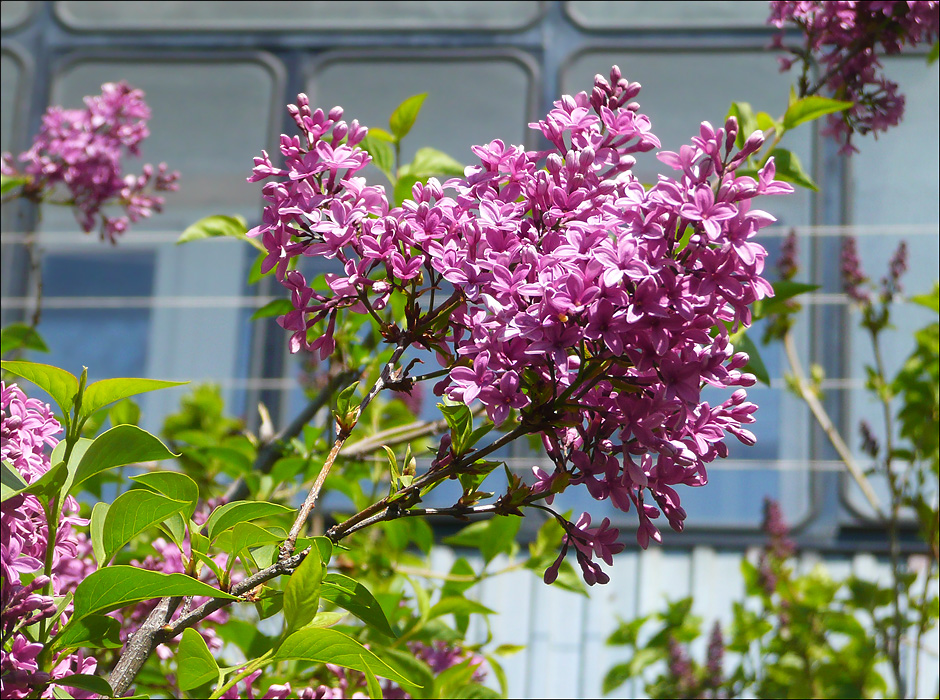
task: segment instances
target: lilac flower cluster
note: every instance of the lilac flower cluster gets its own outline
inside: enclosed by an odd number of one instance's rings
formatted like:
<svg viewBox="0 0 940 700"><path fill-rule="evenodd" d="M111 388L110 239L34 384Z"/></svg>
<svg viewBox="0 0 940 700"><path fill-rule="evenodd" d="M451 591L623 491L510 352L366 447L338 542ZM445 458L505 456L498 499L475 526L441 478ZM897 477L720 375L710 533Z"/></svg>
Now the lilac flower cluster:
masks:
<svg viewBox="0 0 940 700"><path fill-rule="evenodd" d="M857 240L849 235L843 241L840 253L840 270L844 289L850 298L864 308L870 309L872 302L870 288L874 287L862 268L858 253ZM908 250L906 242L901 241L890 259L886 275L882 277L878 295L882 304L887 304L900 297L903 292L901 280L908 268Z"/></svg>
<svg viewBox="0 0 940 700"><path fill-rule="evenodd" d="M0 169L5 176L27 175L31 179L24 187L24 196L42 202L60 182L69 191L70 199L66 202L74 207L77 220L86 233L100 227L102 237L114 243L117 236L125 232L130 224L162 210L164 198L152 193L176 190L179 173L169 171L162 162L156 169L150 164L144 165L140 175L123 174L121 162L125 152L138 157L141 142L149 136L147 124L152 112L144 101L144 93L122 82L103 84L101 95L85 97L85 109L66 109L55 106L49 108L42 119L42 125L30 149L17 158L23 165L21 172L10 153L3 153ZM109 205L121 206L125 213L121 216L110 216L102 210Z"/></svg>
<svg viewBox="0 0 940 700"><path fill-rule="evenodd" d="M741 387L717 407L700 400L703 384L724 388L751 386L755 377L741 370L749 359L730 345L728 329L750 324L750 303L774 293L762 276L766 251L753 237L775 218L750 206L754 196L791 193L791 186L776 181L772 158L754 180L734 171L764 144L761 131L750 136L742 150L735 150L736 120L717 129L706 122L688 146L656 154L678 174L645 188L631 172L635 153L659 149L660 143L634 99L641 89L613 68L609 80L597 75L592 92L563 97L543 120L533 124L551 147L531 152L498 140L472 149L479 160L458 179L415 184L411 199L392 209L382 187L369 186L357 173L370 159L357 145L366 133L355 121L347 125L339 108L312 111L304 95L289 109L302 135L280 139L285 168L275 168L266 152L256 160L251 181L277 178L264 185L264 222L249 233L260 236L268 254L264 264L291 293L294 310L278 320L291 333L291 350L317 352L322 360L333 352L337 312L344 308L376 317L388 342L434 348L449 375L437 389L468 404L477 398L498 426L512 419L531 433L540 433L556 471L541 475L532 498L552 496L560 482L583 484L597 500L609 498L619 510L638 509L640 546L662 538L652 522L662 511L673 528L681 531L685 515L673 486L706 484L705 464L729 452L723 440L728 432L749 445L756 439L743 425L753 421L754 407ZM591 557L607 560L622 548L608 522L590 531L587 515L566 529L589 583L608 580ZM344 272L326 275L327 292L319 293L289 263L300 255L336 259ZM394 292L430 297L430 308L421 315L412 310L403 329L378 316ZM447 289L454 293L435 307L434 292ZM456 455L438 455L437 469ZM647 489L659 508L643 502Z"/></svg>
<svg viewBox="0 0 940 700"><path fill-rule="evenodd" d="M778 1L771 2L770 23L779 28L794 24L804 35L803 46L791 50L795 58L781 58L782 69L787 71L797 60L804 64L804 77L808 67L815 59L823 74L823 83L834 97L855 102L855 107L830 117L827 132L843 143L842 153L858 152L852 142L852 134L884 131L897 124L903 115L905 100L896 83L885 78L879 56L899 53L903 47L936 42L940 28L940 4L936 0L898 1ZM783 33L775 38L776 45L782 45Z"/></svg>
<svg viewBox="0 0 940 700"><path fill-rule="evenodd" d="M761 529L768 537L768 542L761 551L758 567L759 581L766 594L771 595L775 592L780 571L786 561L796 552L796 545L790 538L790 529L784 518L778 502L769 498L765 498L763 519Z"/></svg>
<svg viewBox="0 0 940 700"><path fill-rule="evenodd" d="M65 500L53 548L51 578L41 574L48 547L48 526L41 502L33 495L19 495L4 501L0 510L0 575L3 584L0 596L0 684L4 698L24 698L36 687L74 673L93 673L97 662L79 652L59 655L49 673L39 669L36 658L43 646L30 640L23 631L31 624L52 618L56 609L53 597L41 594L50 582L52 595L62 595L74 589L91 570L90 545L85 537L74 532L73 527L88 522L77 517L78 504L71 496ZM0 407L3 411L0 426L0 457L14 467L27 483L32 483L50 469L48 450L59 442L54 436L62 429L47 405L28 397L16 386L0 382ZM53 686L49 684L43 696L51 696ZM79 694L74 697L91 697Z"/></svg>

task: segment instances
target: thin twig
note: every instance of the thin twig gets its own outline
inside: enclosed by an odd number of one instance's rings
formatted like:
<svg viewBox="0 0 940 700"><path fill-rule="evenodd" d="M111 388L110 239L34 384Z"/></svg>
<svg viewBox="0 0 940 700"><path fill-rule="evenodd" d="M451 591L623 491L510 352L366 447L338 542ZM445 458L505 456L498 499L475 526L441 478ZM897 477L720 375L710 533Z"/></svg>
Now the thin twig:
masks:
<svg viewBox="0 0 940 700"><path fill-rule="evenodd" d="M274 465L285 453L285 445L292 439L300 435L303 429L330 400L335 392L342 386L353 379L359 372L355 370L348 370L333 377L328 384L300 413L292 422L259 449L252 469L253 473L268 474ZM244 499L248 494L248 487L243 477L239 477L229 488L224 497L226 503Z"/></svg>
<svg viewBox="0 0 940 700"><path fill-rule="evenodd" d="M784 345L789 364L794 375L797 387L801 397L806 403L847 469L878 516L882 520L886 520L877 496L869 481L855 460L850 450L833 424L827 412L817 397L807 385L800 361L795 350L791 334L787 333L784 337Z"/></svg>
<svg viewBox="0 0 940 700"><path fill-rule="evenodd" d="M289 556L293 551L297 539L315 505L327 477L339 453L349 436L355 424L355 419L349 425L345 424L340 427L336 440L302 506L292 526L287 539L281 546L280 550L282 557ZM391 380L395 367L408 345L405 340L397 345L390 359L383 368L379 377L369 392L360 403L357 416L362 414L366 407Z"/></svg>

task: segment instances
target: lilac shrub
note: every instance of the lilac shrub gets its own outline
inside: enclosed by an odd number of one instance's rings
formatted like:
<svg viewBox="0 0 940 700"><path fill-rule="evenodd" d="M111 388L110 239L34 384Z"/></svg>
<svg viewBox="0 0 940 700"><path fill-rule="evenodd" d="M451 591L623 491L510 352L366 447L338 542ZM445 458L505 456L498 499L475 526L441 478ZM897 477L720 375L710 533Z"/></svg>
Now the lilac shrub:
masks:
<svg viewBox="0 0 940 700"><path fill-rule="evenodd" d="M312 110L304 94L289 109L301 135L281 137L282 169L263 151L249 181L265 181L263 223L248 233L259 237L268 253L261 271L272 270L291 295L293 310L278 319L290 335L291 352L307 351L325 359L334 351L338 315L343 311L373 316L388 344L433 349L447 376L435 389L453 401L483 404L490 421L515 435L539 434L556 469L540 473L537 485L508 496L507 511L545 499L575 483L624 512L638 511L640 546L662 539L653 521L662 511L672 528L681 532L686 515L674 485L702 486L707 482L706 463L728 455L727 434L750 446L756 439L744 426L755 419L744 388L754 383L746 354L736 351L729 335L751 324L750 304L774 293L761 275L767 251L753 238L775 218L751 205L755 196L791 193L792 186L776 181L772 157L752 178L735 171L764 145L762 132L754 132L736 149L738 125L734 117L718 130L705 121L696 136L676 153L663 150L635 99L641 88L613 67L609 80L597 75L592 92L563 97L542 121L529 125L543 136L548 147L534 152L496 140L472 149L479 160L459 178L415 184L411 198L394 208L383 190L357 175L371 160L361 145L367 129L343 120L343 109ZM606 519L595 529L586 513L575 523L565 522L565 549L572 543L588 584L609 580L593 558L608 562L624 546ZM634 154L651 151L677 174L646 187L633 175ZM303 255L335 259L338 271L325 275L326 289L313 287L294 262ZM446 439L431 468L445 475L461 455ZM703 385L734 389L731 397L715 407L700 399ZM401 327L384 311L395 293L406 298L406 321ZM424 311L416 301L430 299ZM545 576L552 581L557 564Z"/></svg>
<svg viewBox="0 0 940 700"><path fill-rule="evenodd" d="M31 147L14 159L10 153L3 153L0 171L6 177L25 179L21 196L36 202L47 201L71 205L83 231L88 232L100 227L101 237L115 243L131 224L162 210L165 197L153 193L176 190L179 173L169 171L164 162L155 169L151 164L144 165L139 175L124 174L122 163L125 154L140 156L140 143L150 135L147 123L152 114L141 91L122 82L103 84L101 95L86 97L84 109L67 109L56 106L50 107L42 118L42 125ZM105 206L120 206L125 214L116 217L106 213ZM69 192L65 200L52 199L60 184Z"/></svg>
<svg viewBox="0 0 940 700"><path fill-rule="evenodd" d="M826 132L842 143L842 153L858 152L852 141L853 135L882 132L898 124L903 114L906 99L898 91L898 85L885 76L880 56L900 53L903 47L936 42L940 28L940 4L936 0L903 2L893 1L878 2L832 1L772 1L769 23L781 29L793 26L799 30L801 46L790 49L794 58L781 58L782 69L787 70L797 63L802 65L801 94L807 94L811 65L818 64L823 76L818 87L823 87L835 97L853 102L854 106L841 113L830 115ZM778 46L783 44L784 34L779 34L775 41Z"/></svg>
<svg viewBox="0 0 940 700"><path fill-rule="evenodd" d="M76 673L93 673L97 662L79 651L54 658L51 673L40 672L36 659L43 645L31 642L23 632L27 626L40 622L53 626L65 620L54 619L57 604L45 591L57 596L70 592L94 569L87 538L73 529L87 524L86 520L77 517L78 503L70 496L64 502L52 554L51 578L41 574L48 551L48 524L43 506L36 496L21 493L3 502L0 508L0 575L3 584L0 596L0 633L4 639L0 651L0 676L4 698L25 698L34 686L42 686L52 680ZM47 447L55 447L61 427L48 406L35 399L27 398L17 385L0 382L0 405L2 412L0 457L14 466L27 483L33 483L50 469ZM43 697L52 697L53 685L49 685ZM8 650L6 641L13 640ZM91 697L80 694L74 697Z"/></svg>

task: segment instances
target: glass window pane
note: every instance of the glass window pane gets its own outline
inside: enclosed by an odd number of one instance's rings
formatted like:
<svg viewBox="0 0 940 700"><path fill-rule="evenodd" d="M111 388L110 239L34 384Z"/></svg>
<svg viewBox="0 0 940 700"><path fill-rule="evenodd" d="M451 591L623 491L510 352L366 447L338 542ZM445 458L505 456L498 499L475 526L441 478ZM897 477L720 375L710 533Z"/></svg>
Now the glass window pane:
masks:
<svg viewBox="0 0 940 700"><path fill-rule="evenodd" d="M328 31L332 30L375 31L462 29L503 30L521 28L533 22L541 12L541 3L529 1L486 3L471 1L444 2L428 1L308 2L161 2L139 3L65 0L57 3L57 13L66 24L84 30L154 29L163 30L249 30Z"/></svg>
<svg viewBox="0 0 940 700"><path fill-rule="evenodd" d="M27 20L32 10L33 3L23 0L5 0L0 6L0 27L4 31L12 30L16 28Z"/></svg>
<svg viewBox="0 0 940 700"><path fill-rule="evenodd" d="M587 29L598 30L628 29L632 30L649 29L673 30L678 28L727 29L765 27L769 12L767 3L759 0L736 1L728 0L723 1L675 0L671 2L623 1L614 2L606 1L578 0L565 3L565 9L575 23Z"/></svg>
<svg viewBox="0 0 940 700"><path fill-rule="evenodd" d="M0 55L0 151L5 152L10 151L17 155L25 144L21 134L23 126L21 116L24 111L28 95L21 94L22 89L30 81L24 80L24 68L18 57L11 52L4 50ZM4 295L15 294L15 287L22 283L22 249L11 240L5 239L0 248L0 286ZM0 206L0 232L7 235L16 228L15 213L20 208L18 203L8 203ZM2 322L4 326L19 318L18 311L4 307L2 311Z"/></svg>
<svg viewBox="0 0 940 700"><path fill-rule="evenodd" d="M154 255L149 251L82 247L86 249L63 253L48 251L43 260L43 311L40 330L52 352L31 359L65 368L77 376L85 365L89 370L89 381L118 376L143 376L146 371L148 336L151 312L147 301L153 290L154 272ZM107 298L107 304L102 304L101 297Z"/></svg>
<svg viewBox="0 0 940 700"><path fill-rule="evenodd" d="M780 73L774 56L768 52L713 51L709 52L648 52L606 51L584 53L574 58L562 75L562 88L565 93L590 92L595 74L607 75L612 65L619 65L626 79L642 83L643 88L637 99L641 106L640 111L651 118L653 132L659 137L665 150L676 151L698 134L701 121L707 120L717 127L723 125L732 100L749 102L756 111L766 111L775 116L784 113L791 76ZM811 222L810 193L800 187L795 194L785 197L772 197L756 202L777 217L779 226L795 226ZM786 147L796 153L806 170L811 172L813 160L810 131L805 129L787 135ZM643 182L655 182L658 173L670 175L675 172L656 159L653 154L637 154L636 174Z"/></svg>
<svg viewBox="0 0 940 700"><path fill-rule="evenodd" d="M421 93L428 95L412 130L403 142L402 153L403 162L408 162L420 147L432 147L447 152L461 162L468 163L475 157L470 150L470 146L500 138L509 143L524 143L527 139L531 99L535 77L528 65L510 58L457 60L435 57L426 59L383 56L358 58L344 57L328 59L316 67L306 87L312 103L326 110L335 105L342 105L346 119L357 119L366 126L388 128L389 114L407 97Z"/></svg>
<svg viewBox="0 0 940 700"><path fill-rule="evenodd" d="M151 135L143 144L141 159L125 161L127 171L138 171L142 162L165 162L181 172L180 191L168 194L164 213L132 226L117 248L148 247L153 258L152 289L148 294L155 297L147 325L145 368L140 373L151 377L221 382L230 389L238 373L248 337L242 298L246 292L244 282L250 255L247 246L237 241L207 241L178 246L172 244L185 227L208 214L241 214L251 221L258 219L260 194L244 182L251 171L253 155L270 146L273 103L281 88L267 64L241 58L223 61L213 57L213 61L171 61L149 62L94 60L75 62L54 79L52 103L78 107L84 95L99 93L102 82L124 80L143 90L154 115L149 123ZM79 233L70 211L44 212L43 227L46 239L73 235L87 245L109 253L105 245ZM180 398L172 392L157 392L144 399L155 420L174 408ZM109 296L129 296L125 278L105 274ZM69 347L77 362L89 363L78 354L81 347ZM94 338L96 325L84 328Z"/></svg>
<svg viewBox="0 0 940 700"><path fill-rule="evenodd" d="M922 55L885 59L885 72L905 96L905 112L900 124L874 139L869 136L855 140L860 152L850 159L851 208L853 221L858 224L858 250L863 269L872 280L880 280L887 272L888 262L901 241L906 241L909 251L909 270L902 280L905 295L927 293L940 275L940 177L935 162L924 155L937 153L940 148L936 117L940 109L940 68L937 64L927 67ZM875 364L868 333L858 327L860 315L857 309L849 311L849 363L847 377L853 387L845 394L849 409L846 423L847 443L859 455L859 421L866 420L884 445L885 430L880 405L863 387L867 367ZM892 310L892 328L880 335L881 349L888 376L893 377L913 348L913 332L936 319L935 315L917 305L897 303ZM863 513L871 510L854 481L846 480L850 502ZM886 503L886 487L882 485L880 491Z"/></svg>
<svg viewBox="0 0 940 700"><path fill-rule="evenodd" d="M0 55L0 151L9 151L20 145L13 143L14 129L16 125L15 119L22 96L19 94L23 69L19 60L11 52L3 51Z"/></svg>

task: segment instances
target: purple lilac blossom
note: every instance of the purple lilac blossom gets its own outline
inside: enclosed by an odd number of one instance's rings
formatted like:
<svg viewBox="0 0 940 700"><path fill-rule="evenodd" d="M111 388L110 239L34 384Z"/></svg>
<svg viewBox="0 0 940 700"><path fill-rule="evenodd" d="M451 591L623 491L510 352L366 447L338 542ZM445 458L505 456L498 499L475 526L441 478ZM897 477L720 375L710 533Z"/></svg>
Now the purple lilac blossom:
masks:
<svg viewBox="0 0 940 700"><path fill-rule="evenodd" d="M43 697L51 697L55 685L48 682L75 673L94 673L96 661L80 653L59 654L53 658L51 672L40 671L35 660L42 646L29 641L22 631L25 627L54 615L56 607L52 597L41 593L50 582L52 595L62 595L75 589L80 581L94 569L90 554L90 544L84 535L75 533L74 527L88 523L77 516L78 504L72 496L65 499L58 527L52 560L51 578L41 574L48 546L48 526L42 506L35 496L27 494L11 497L0 506L0 591L0 631L4 640L0 653L0 690L5 698L22 698L44 686ZM59 441L55 436L62 430L48 405L27 397L17 385L0 382L0 407L3 411L0 426L0 457L17 471L26 483L32 483L50 469L49 453ZM93 695L69 688L73 696L84 698ZM71 605L64 610L63 618L55 623L64 622L71 611ZM20 576L30 577L38 573L36 577L24 584Z"/></svg>
<svg viewBox="0 0 940 700"><path fill-rule="evenodd" d="M30 176L30 181L24 187L24 196L35 201L43 202L60 183L68 190L69 197L64 201L73 206L77 220L86 233L100 227L101 237L113 243L131 224L162 210L165 198L152 193L176 190L179 173L169 171L163 162L156 169L150 164L144 165L140 175L123 174L122 161L126 153L138 157L141 142L149 136L147 122L152 114L141 91L122 82L103 84L101 95L85 97L85 109L66 109L55 106L49 108L43 117L41 127L31 147L16 159L9 153L3 153L0 171L7 176ZM113 216L105 213L105 207L111 205L122 207L125 215ZM23 164L21 170L15 161Z"/></svg>
<svg viewBox="0 0 940 700"><path fill-rule="evenodd" d="M879 56L898 54L904 47L937 41L940 24L940 2L921 0L906 2L892 0L859 2L826 0L822 1L772 1L769 23L781 29L794 25L802 34L802 46L789 49L795 58L780 58L782 70L787 70L795 63L818 63L825 80L825 87L833 97L854 102L855 106L842 113L830 115L826 132L842 143L842 152L849 154L858 150L852 143L852 135L883 131L898 124L903 114L906 99L898 91L898 85L885 77ZM782 48L785 35L781 32L775 39L774 45Z"/></svg>
<svg viewBox="0 0 940 700"><path fill-rule="evenodd" d="M592 92L562 97L544 119L531 125L551 145L535 152L497 140L472 148L480 163L467 167L463 178L417 184L400 207L391 206L382 187L368 185L357 173L371 160L357 145L367 132L356 122L342 122L342 109L312 110L305 94L288 108L302 135L280 137L284 168L276 168L266 152L256 159L251 181L266 180L264 221L248 235L259 236L268 253L264 264L290 292L294 310L278 320L291 333L290 348L329 356L338 312L373 313L387 306L391 294L454 287L446 303L447 324L404 328L382 323L386 340L432 348L449 375L437 388L454 400L480 401L495 424L519 424L541 437L556 472L624 511L637 508L640 546L662 539L653 522L662 512L673 529L682 530L686 515L674 485L702 486L707 482L706 463L727 455L726 434L753 445L755 436L742 426L755 420L744 389L756 380L742 369L749 359L729 343L729 330L751 324L750 304L774 293L762 274L767 252L753 237L775 218L750 206L758 195L790 193L793 187L776 181L772 158L754 179L734 172L764 141L758 131L736 152L737 122L732 118L718 130L706 122L680 153L661 151L656 155L677 172L645 188L631 172L636 152L659 151L660 143L635 99L641 89L613 67L609 80L597 75ZM587 582L608 580L591 558L610 559L618 531L567 524L564 548L573 543ZM341 273L326 274L327 291L315 291L289 262L300 255L334 258ZM700 399L703 385L736 389L729 399L714 407ZM456 456L442 444L434 469L450 464ZM341 160L327 157L327 145L335 150L344 136L347 150ZM538 499L547 496L546 478L539 474ZM647 490L656 506L643 502Z"/></svg>

